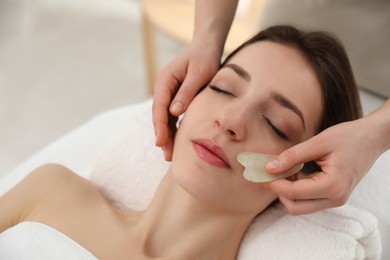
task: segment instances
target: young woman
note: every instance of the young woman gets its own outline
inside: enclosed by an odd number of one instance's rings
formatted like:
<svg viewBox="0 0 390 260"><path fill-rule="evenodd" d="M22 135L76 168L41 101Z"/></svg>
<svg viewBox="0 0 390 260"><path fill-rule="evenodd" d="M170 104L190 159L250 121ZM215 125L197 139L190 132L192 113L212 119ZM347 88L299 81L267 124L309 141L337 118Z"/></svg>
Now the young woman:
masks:
<svg viewBox="0 0 390 260"><path fill-rule="evenodd" d="M346 54L340 44L325 33L304 33L287 26L278 26L262 31L231 54L211 81L196 97L189 107L176 134L172 163L160 184L150 205L143 212L131 212L116 208L107 201L92 184L60 165L48 165L40 167L0 199L0 232L8 232L24 223L43 225L51 228L51 233L59 233L76 242L99 259L144 259L153 258L176 259L234 259L246 230L256 216L276 199L276 195L261 184L247 181L242 176L243 168L236 160L238 154L243 151L276 154L313 136L331 125L358 118L361 112L356 86Z"/></svg>

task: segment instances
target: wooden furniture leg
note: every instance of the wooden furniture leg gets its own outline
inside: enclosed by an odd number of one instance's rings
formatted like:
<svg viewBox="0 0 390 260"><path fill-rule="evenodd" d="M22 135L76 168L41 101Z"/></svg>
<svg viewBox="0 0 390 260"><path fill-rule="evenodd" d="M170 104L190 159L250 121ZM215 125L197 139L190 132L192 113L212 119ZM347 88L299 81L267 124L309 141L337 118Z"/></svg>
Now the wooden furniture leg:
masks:
<svg viewBox="0 0 390 260"><path fill-rule="evenodd" d="M153 87L156 76L156 61L154 41L154 26L145 12L142 12L142 23L144 43L145 62L147 75L148 93L153 96Z"/></svg>

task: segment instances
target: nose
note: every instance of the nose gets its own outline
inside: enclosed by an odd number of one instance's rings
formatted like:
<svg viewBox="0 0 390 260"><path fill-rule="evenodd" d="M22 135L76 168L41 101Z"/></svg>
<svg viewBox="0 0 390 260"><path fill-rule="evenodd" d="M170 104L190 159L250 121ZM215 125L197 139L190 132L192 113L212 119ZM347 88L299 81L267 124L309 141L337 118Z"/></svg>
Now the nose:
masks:
<svg viewBox="0 0 390 260"><path fill-rule="evenodd" d="M215 126L219 128L232 140L237 141L242 141L245 137L248 119L246 114L249 114L242 107L236 106L229 106L231 107L221 109L215 120Z"/></svg>

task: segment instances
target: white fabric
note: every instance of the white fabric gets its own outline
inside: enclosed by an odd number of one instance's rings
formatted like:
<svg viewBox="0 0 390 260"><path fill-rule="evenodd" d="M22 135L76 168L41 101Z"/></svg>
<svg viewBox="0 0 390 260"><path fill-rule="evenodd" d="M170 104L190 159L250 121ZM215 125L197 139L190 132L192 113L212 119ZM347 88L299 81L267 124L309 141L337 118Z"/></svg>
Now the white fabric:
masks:
<svg viewBox="0 0 390 260"><path fill-rule="evenodd" d="M150 192L141 193L148 188L154 190L161 176L155 176L156 172L149 172L151 164L161 167L166 167L161 151L155 147L150 113L151 100L145 102L113 110L100 114L84 125L62 137L34 155L0 180L0 196L10 189L36 167L42 164L51 162L63 164L85 178L90 178L91 169L94 169L94 175L101 171L111 172L118 169L117 164L126 166L126 162L135 161L139 163L138 169L143 168L142 176L135 171L135 175L125 176L130 173L129 167L125 167L114 175L105 175L108 180L106 187L112 197L119 196L115 192L115 186L125 188L134 195L133 199L123 197L123 204L135 209L142 208L151 198ZM390 208L388 202L390 198L390 193L386 192L390 186L390 151L388 151L376 162L368 174L359 185L351 197L351 204L370 211L378 218L383 247L383 254L381 259L390 259L390 252L386 244L390 237ZM274 243L273 256L278 259L278 245L284 247L284 242L288 239L285 235L277 240L272 238L273 230L283 230L283 223L290 220L289 228L290 240L296 239L298 245L292 251L299 251L304 248L299 241L308 241L297 235L301 233L309 232L313 225L305 226L302 223L311 221L311 216L293 217L287 215L277 206L275 210L266 212L260 223L269 223L269 219L278 218L280 222L272 224L272 228L268 229L266 224L262 228L262 232L271 237L267 243ZM351 239L356 238L354 249L365 248L365 254L373 256L380 254L380 247L367 247L367 243L375 243L376 238L372 239L369 230L375 234L375 227L370 226L373 224L372 217L359 209L357 212L363 212L361 217L352 208L347 206L340 208L326 211L321 213L326 221L326 214L331 214L343 216L351 216L357 218L355 228L350 225L348 230L361 230L361 233L350 233L347 237ZM119 155L116 158L107 154L109 147L118 151L133 143L136 148L132 156ZM129 130L129 133L133 133L138 139L122 141L122 148L115 146L115 139L119 142L124 133L124 125L132 125L133 130ZM332 226L329 222L325 222L329 230L322 235L329 235L335 242L340 238L335 234L344 234L328 227ZM262 247L258 242L253 242L253 247L249 246L247 250L251 250L255 247ZM126 178L134 183L130 188L125 186ZM367 108L365 96L369 94L363 92L363 106ZM318 239L305 235L301 236L310 238L308 244ZM99 151L107 141L106 146L99 155ZM263 238L258 236L253 241ZM93 165L97 159L102 160ZM142 131L141 139L138 131ZM143 141L145 145L136 143ZM316 222L320 230L320 222ZM295 231L291 231L294 227L298 227ZM116 134L122 131L122 136ZM307 259L317 259L315 256ZM103 158L104 153L109 157ZM260 225L256 221L253 225ZM157 172L162 173L163 168ZM364 246L359 247L358 242ZM336 223L343 223L344 220ZM103 178L103 174L98 178Z"/></svg>
<svg viewBox="0 0 390 260"><path fill-rule="evenodd" d="M96 257L75 241L53 228L44 224L36 222L22 222L0 233L0 259L15 260L50 260L54 259L59 260L93 260L97 259Z"/></svg>
<svg viewBox="0 0 390 260"><path fill-rule="evenodd" d="M377 218L383 246L384 255L383 259L390 259L390 250L389 246L390 236L390 192L389 194L390 186L390 149L380 157L372 167L367 175L355 189L349 199L348 204L358 208L362 208L374 214Z"/></svg>
<svg viewBox="0 0 390 260"><path fill-rule="evenodd" d="M280 204L276 204L258 217L249 229L241 245L238 260L263 259L314 259L318 260L339 259L380 259L380 243L376 220L372 215L364 211L349 206L345 206L341 208L327 210L309 215L295 217L287 214L284 207Z"/></svg>

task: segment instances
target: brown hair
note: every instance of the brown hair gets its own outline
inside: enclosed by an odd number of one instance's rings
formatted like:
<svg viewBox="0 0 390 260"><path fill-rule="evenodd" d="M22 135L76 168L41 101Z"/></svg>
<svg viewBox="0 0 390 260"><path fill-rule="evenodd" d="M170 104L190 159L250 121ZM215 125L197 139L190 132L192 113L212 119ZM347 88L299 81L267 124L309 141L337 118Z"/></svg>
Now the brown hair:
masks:
<svg viewBox="0 0 390 260"><path fill-rule="evenodd" d="M324 32L303 32L291 26L273 26L260 32L232 52L225 60L222 65L223 66L239 51L247 46L259 41L269 41L277 43L286 44L294 47L301 51L305 57L309 60L316 72L322 90L323 114L322 118L316 132L320 132L331 126L345 121L349 121L357 119L362 116L360 99L348 57L341 43L336 37Z"/></svg>

